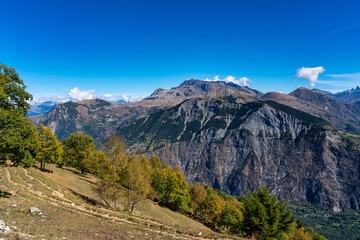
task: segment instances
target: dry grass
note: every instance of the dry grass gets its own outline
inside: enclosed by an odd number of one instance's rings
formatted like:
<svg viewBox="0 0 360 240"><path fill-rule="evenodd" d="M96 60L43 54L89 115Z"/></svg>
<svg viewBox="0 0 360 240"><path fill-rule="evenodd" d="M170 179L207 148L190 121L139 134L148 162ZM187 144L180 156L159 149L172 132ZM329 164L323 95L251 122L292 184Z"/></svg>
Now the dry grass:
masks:
<svg viewBox="0 0 360 240"><path fill-rule="evenodd" d="M14 231L6 239L128 239L176 239L231 238L221 234L215 233L203 225L180 214L161 207L149 201L142 202L136 207L134 215L123 211L114 211L99 204L100 200L92 190L92 184L98 180L92 176L81 176L76 170L69 168L61 169L49 164L47 168L53 173L42 172L35 168L26 170L19 167L0 167L0 189L9 193L7 197L0 197L0 219L4 220ZM34 206L42 211L43 215L31 215L27 209ZM201 237L197 236L201 232Z"/></svg>

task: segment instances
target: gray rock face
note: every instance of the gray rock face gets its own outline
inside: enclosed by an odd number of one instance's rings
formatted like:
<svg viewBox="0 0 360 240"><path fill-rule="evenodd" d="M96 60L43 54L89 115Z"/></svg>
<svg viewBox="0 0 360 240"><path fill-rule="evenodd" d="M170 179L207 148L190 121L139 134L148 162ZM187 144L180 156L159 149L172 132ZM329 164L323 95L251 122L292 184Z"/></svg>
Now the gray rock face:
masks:
<svg viewBox="0 0 360 240"><path fill-rule="evenodd" d="M289 200L305 201L327 207L337 211L345 207L359 208L360 202L360 183L359 179L360 163L360 154L358 150L349 149L347 145L328 122L292 108L272 102L254 101L238 103L236 99L227 100L202 98L188 100L175 107L147 116L120 130L133 148L141 152L147 152L159 156L163 161L172 166L179 166L184 172L189 182L199 182L233 195L241 196L246 194L249 189L254 190L263 185L267 185L273 194L277 194L282 198Z"/></svg>
<svg viewBox="0 0 360 240"><path fill-rule="evenodd" d="M0 220L0 233L5 234L10 233L11 231L10 227L8 225L7 226L3 220Z"/></svg>

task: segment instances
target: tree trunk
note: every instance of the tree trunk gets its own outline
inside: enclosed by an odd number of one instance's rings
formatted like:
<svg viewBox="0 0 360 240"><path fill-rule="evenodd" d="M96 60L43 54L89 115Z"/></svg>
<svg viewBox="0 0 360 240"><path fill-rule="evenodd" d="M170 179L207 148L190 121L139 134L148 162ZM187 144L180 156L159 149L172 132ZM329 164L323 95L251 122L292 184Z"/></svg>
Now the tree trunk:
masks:
<svg viewBox="0 0 360 240"><path fill-rule="evenodd" d="M107 206L111 208L111 205L104 199L106 198L101 197L101 198L105 203Z"/></svg>
<svg viewBox="0 0 360 240"><path fill-rule="evenodd" d="M113 196L115 209L118 209L116 197L116 196L115 192Z"/></svg>

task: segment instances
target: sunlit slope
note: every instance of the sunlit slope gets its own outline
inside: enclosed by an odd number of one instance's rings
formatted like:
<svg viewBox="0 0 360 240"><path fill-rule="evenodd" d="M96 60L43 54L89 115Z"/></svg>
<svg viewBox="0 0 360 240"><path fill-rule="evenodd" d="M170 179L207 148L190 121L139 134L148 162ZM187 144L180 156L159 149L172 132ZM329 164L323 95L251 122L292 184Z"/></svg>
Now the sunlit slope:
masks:
<svg viewBox="0 0 360 240"><path fill-rule="evenodd" d="M91 176L82 176L75 170L68 168L61 169L50 165L48 167L53 173L42 172L35 168L29 169L10 167L0 168L1 186L6 196L0 198L0 218L12 228L10 239L17 236L32 237L36 239L175 239L196 239L221 237L230 238L213 232L203 225L180 214L159 206L149 201L141 203L135 208L135 213L131 215L126 212L109 209L100 204L100 200L92 190L92 185L97 179ZM28 213L31 206L41 209L42 215Z"/></svg>

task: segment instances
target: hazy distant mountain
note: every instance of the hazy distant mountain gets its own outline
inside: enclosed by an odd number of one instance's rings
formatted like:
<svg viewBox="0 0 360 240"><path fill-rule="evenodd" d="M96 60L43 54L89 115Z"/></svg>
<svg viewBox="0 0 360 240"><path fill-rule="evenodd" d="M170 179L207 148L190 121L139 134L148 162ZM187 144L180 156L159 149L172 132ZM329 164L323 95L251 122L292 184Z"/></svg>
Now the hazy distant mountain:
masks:
<svg viewBox="0 0 360 240"><path fill-rule="evenodd" d="M130 125L119 128L119 134L123 135L132 149L142 153L154 154L170 165L181 167L189 182L200 182L234 195L244 195L249 189L253 190L262 185L268 185L272 193L288 200L298 200L321 205L336 211L345 207L359 208L360 191L358 179L360 168L360 152L350 147L327 121L287 106L271 101L262 101L253 96L229 89L217 89L199 97L188 99L177 105L145 116L134 121ZM286 96L290 99L297 99L292 96Z"/></svg>
<svg viewBox="0 0 360 240"><path fill-rule="evenodd" d="M311 90L315 91L327 94L327 95L331 96L334 94L332 92L324 90L314 88Z"/></svg>
<svg viewBox="0 0 360 240"><path fill-rule="evenodd" d="M360 104L360 87L358 86L355 88L350 89L352 90L348 90L336 93L332 93L327 91L323 91L318 89L313 89L316 91L322 92L336 99L344 102L348 102L353 103Z"/></svg>
<svg viewBox="0 0 360 240"><path fill-rule="evenodd" d="M58 105L64 102L65 101L57 101L59 102L53 101L46 101L42 102L30 103L30 108L28 112L29 116L34 116L44 114L48 112L54 108ZM133 102L136 102L134 101L127 101L123 99L119 99L115 100L108 101L110 102L118 104ZM103 100L106 101L108 100Z"/></svg>
<svg viewBox="0 0 360 240"><path fill-rule="evenodd" d="M28 112L29 115L31 116L40 115L46 113L54 108L58 105L60 104L60 102L48 101L44 102L35 104L30 104L30 108Z"/></svg>

